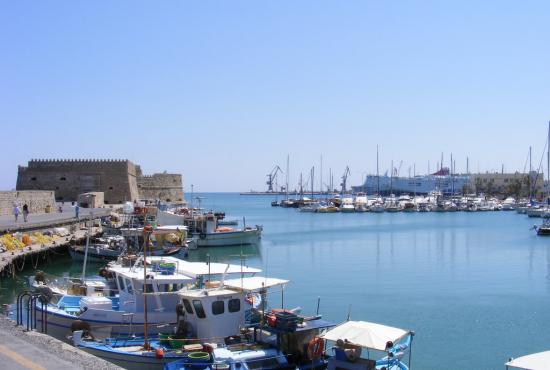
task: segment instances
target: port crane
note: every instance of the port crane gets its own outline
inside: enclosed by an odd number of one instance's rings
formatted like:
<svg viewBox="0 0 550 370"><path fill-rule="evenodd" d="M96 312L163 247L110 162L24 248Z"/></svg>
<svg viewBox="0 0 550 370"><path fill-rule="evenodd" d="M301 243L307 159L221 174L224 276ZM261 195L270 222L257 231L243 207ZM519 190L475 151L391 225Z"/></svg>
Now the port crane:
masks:
<svg viewBox="0 0 550 370"><path fill-rule="evenodd" d="M349 174L350 176L350 171L349 166L346 166L346 168L342 177L341 188L341 193L343 194L347 192L347 181Z"/></svg>
<svg viewBox="0 0 550 370"><path fill-rule="evenodd" d="M266 183L268 187L267 192L274 192L273 185L276 182L277 175L280 171L282 174L282 170L281 169L277 164L270 173L265 176L267 176L267 180ZM275 190L278 191L278 189Z"/></svg>

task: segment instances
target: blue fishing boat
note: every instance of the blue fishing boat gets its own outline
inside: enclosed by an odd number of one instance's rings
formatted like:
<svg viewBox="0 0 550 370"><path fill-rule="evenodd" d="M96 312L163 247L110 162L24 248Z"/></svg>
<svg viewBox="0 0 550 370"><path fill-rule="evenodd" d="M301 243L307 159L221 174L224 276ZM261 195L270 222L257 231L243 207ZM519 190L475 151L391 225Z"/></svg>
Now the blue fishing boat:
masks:
<svg viewBox="0 0 550 370"><path fill-rule="evenodd" d="M318 316L309 317L299 316L295 310L268 310L267 299L268 289L283 289L289 281L255 276L213 282L201 289L180 290L181 304L178 309L178 321L176 333L163 339L148 340L148 338L123 340L113 338L99 342L84 338L83 331L76 331L72 341L78 348L128 369L163 369L166 364L177 359L183 368L196 369L200 367L215 366L221 369L224 365L240 362L248 363L248 368L290 368L291 364L300 362L311 363L306 354L308 343L325 329L334 325L323 320ZM325 366L324 358L314 357L314 364ZM293 349L296 345L301 348L298 352L291 351L291 341ZM293 352L294 357L285 354Z"/></svg>

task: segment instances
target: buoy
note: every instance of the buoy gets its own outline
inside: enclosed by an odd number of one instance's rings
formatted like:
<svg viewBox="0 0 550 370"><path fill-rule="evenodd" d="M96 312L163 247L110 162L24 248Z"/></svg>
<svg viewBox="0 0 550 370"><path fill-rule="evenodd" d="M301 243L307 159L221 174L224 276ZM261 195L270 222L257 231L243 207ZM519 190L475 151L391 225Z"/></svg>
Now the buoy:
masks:
<svg viewBox="0 0 550 370"><path fill-rule="evenodd" d="M157 359L162 359L164 356L164 350L161 348L157 348L155 351L155 355Z"/></svg>

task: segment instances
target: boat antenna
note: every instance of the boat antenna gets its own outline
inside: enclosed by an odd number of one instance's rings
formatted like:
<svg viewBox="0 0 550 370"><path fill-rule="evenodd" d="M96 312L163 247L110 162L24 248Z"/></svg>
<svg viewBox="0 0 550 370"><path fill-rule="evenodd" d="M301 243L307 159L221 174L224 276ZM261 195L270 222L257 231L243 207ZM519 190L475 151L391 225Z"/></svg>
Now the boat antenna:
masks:
<svg viewBox="0 0 550 370"><path fill-rule="evenodd" d="M345 321L350 321L351 317L351 310L352 306L353 305L349 304L348 311L347 320Z"/></svg>

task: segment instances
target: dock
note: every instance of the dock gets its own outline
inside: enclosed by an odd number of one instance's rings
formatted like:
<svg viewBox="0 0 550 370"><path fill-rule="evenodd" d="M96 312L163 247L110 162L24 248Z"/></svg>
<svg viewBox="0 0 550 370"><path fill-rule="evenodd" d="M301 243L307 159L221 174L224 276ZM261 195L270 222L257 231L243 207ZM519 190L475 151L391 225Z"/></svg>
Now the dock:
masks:
<svg viewBox="0 0 550 370"><path fill-rule="evenodd" d="M22 233L29 233L61 227L65 227L69 230L69 234L43 244L35 244L12 250L7 250L0 253L0 277L5 276L14 276L19 271L23 270L26 264L30 263L35 270L41 261L45 261L48 254L57 250L65 248L72 243L83 241L86 237L87 231L86 224L90 221L109 214L111 209L84 209L77 219L74 215L74 212L50 213L30 215L29 222L25 222L20 218L18 222L15 222L13 216L0 216L0 234L17 232ZM92 227L91 231L91 235L96 235L101 232L101 227Z"/></svg>
<svg viewBox="0 0 550 370"><path fill-rule="evenodd" d="M122 368L85 352L66 343L64 343L50 336L33 331L26 331L21 327L17 327L16 324L5 316L0 316L0 358L1 368L13 370L73 370L77 369L90 370L121 370Z"/></svg>

